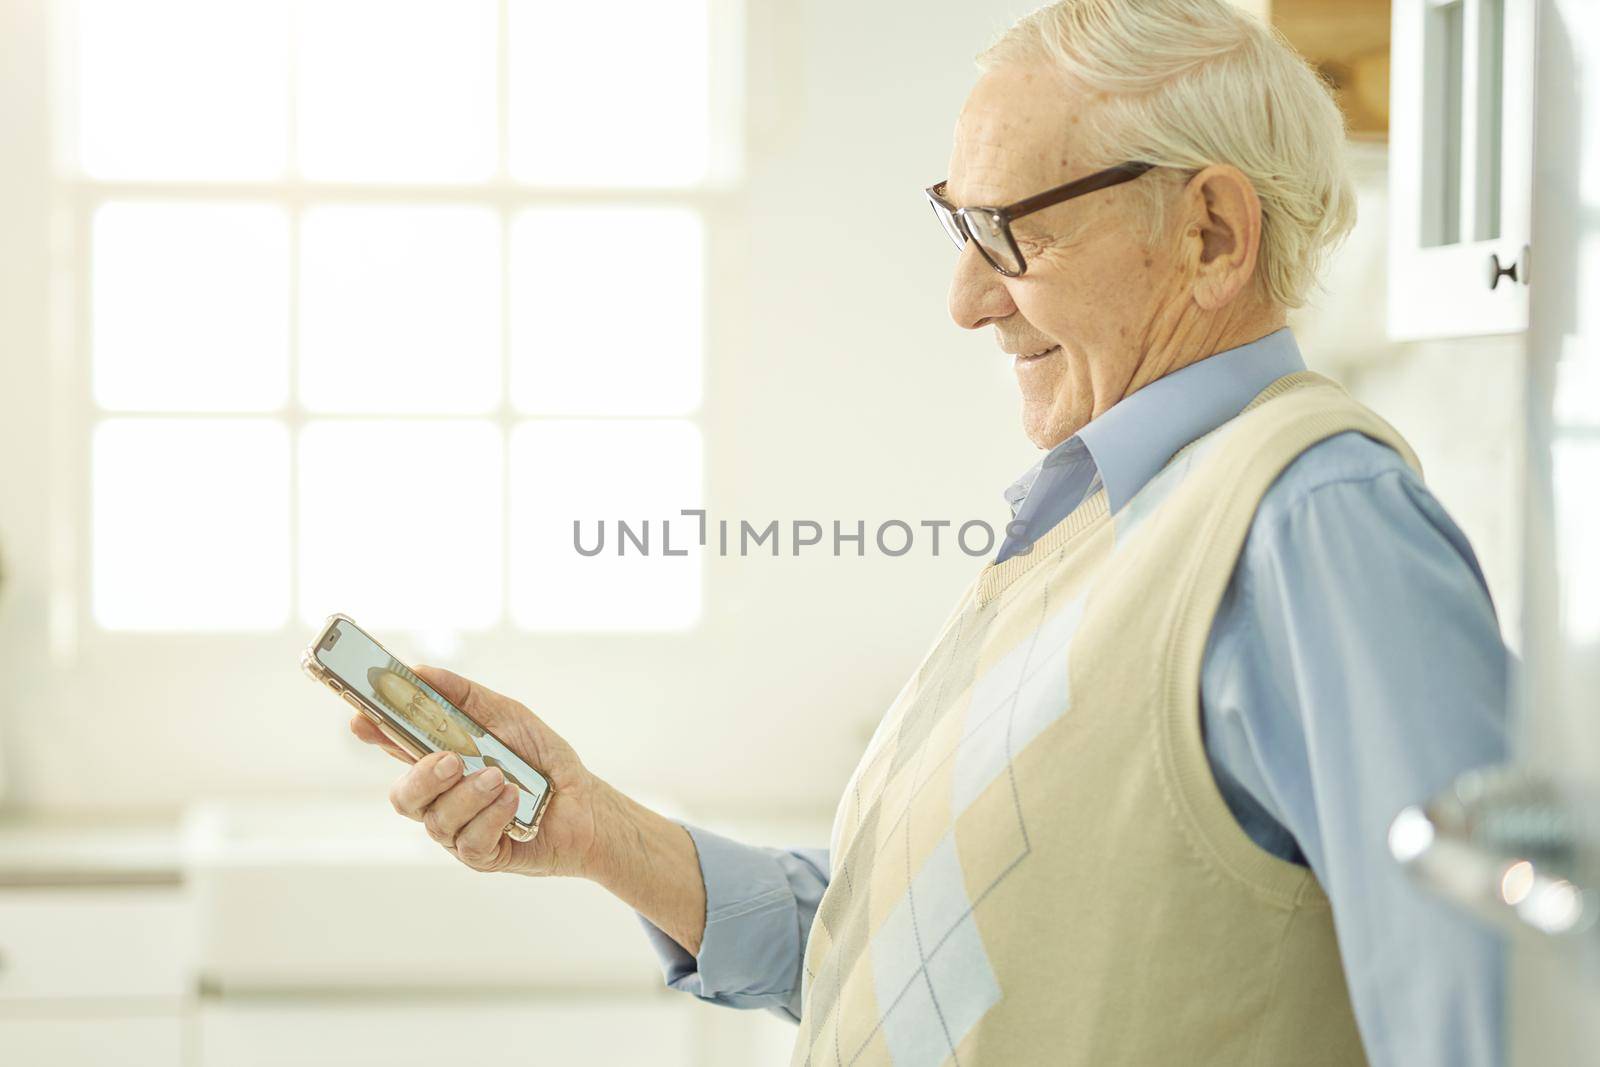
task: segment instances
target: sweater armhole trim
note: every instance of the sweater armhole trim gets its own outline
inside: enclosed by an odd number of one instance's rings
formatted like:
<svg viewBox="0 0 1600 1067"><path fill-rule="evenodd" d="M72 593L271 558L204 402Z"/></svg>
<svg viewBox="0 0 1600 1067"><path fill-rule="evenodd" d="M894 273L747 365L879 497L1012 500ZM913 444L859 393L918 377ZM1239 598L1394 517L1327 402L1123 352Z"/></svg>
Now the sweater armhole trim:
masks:
<svg viewBox="0 0 1600 1067"><path fill-rule="evenodd" d="M1160 705L1154 730L1161 779L1170 811L1200 857L1218 873L1282 910L1329 909L1331 905L1312 871L1262 849L1237 823L1219 790L1206 759L1200 724L1201 669L1209 628L1260 502L1277 475L1307 448L1341 431L1356 430L1395 449L1420 476L1420 465L1410 447L1387 422L1349 398L1334 382L1335 394L1311 381L1303 381L1304 389L1281 390L1266 399L1282 398L1260 417L1271 420L1263 433L1271 445L1257 453L1280 458L1262 461L1246 456L1228 504L1215 510L1194 541L1197 557L1187 560L1174 613L1166 629L1159 669Z"/></svg>

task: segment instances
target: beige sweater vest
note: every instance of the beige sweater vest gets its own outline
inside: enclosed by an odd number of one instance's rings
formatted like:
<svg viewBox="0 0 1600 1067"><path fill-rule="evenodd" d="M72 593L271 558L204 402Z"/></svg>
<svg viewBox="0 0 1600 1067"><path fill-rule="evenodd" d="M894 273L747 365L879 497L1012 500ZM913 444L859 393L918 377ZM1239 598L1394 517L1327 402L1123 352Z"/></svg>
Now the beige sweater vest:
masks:
<svg viewBox="0 0 1600 1067"><path fill-rule="evenodd" d="M1310 871L1262 851L1239 827L1214 785L1200 732L1199 671L1211 623L1261 499L1278 474L1311 444L1352 429L1391 446L1420 474L1415 454L1394 429L1324 376L1304 370L1276 380L1236 417L1181 450L1113 517L1102 489L1041 538L1029 554L985 565L877 729L841 801L834 827L831 875L806 950L796 1065L1216 1065L1262 1067L1364 1064L1326 897Z"/></svg>

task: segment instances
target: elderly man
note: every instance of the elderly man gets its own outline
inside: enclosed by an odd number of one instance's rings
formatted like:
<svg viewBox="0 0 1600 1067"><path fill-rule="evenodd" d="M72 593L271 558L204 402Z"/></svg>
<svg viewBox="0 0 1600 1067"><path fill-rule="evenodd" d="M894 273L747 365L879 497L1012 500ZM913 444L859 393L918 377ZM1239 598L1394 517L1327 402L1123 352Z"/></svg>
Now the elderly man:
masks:
<svg viewBox="0 0 1600 1067"><path fill-rule="evenodd" d="M1218 0L1061 0L1021 20L979 58L983 71L958 120L948 179L927 194L959 249L949 310L962 328L990 327L1014 361L1026 434L1046 454L1007 494L1016 518L998 556L977 574L872 738L841 800L828 850L757 848L661 818L589 773L567 744L522 705L437 668L418 672L550 775L555 791L540 837L522 845L500 835L513 800L490 771L464 778L456 756L424 758L394 785L392 803L472 868L591 877L639 911L673 986L722 1005L769 1008L799 1021L795 1064L1478 1065L1500 1060L1500 944L1422 898L1385 857L1388 819L1465 769L1504 758L1508 659L1472 548L1423 484L1415 455L1394 429L1303 363L1284 318L1314 283L1318 260L1354 221L1340 118L1323 85L1271 31ZM359 717L352 727L371 743L384 741Z"/></svg>

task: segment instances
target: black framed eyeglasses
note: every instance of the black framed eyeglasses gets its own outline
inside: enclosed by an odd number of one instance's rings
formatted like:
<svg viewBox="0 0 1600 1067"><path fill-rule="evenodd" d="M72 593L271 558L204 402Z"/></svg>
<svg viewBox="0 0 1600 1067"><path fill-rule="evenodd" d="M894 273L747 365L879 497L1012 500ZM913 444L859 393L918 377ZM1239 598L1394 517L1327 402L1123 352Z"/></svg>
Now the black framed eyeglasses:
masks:
<svg viewBox="0 0 1600 1067"><path fill-rule="evenodd" d="M943 227L959 250L969 238L974 241L987 262L997 271L1007 276L1019 276L1026 271L1026 263L1011 232L1011 223L1024 216L1080 196L1132 180L1154 168L1154 164L1142 162L1127 162L1089 175L1002 207L973 206L958 208L948 202L943 195L947 179L924 190Z"/></svg>

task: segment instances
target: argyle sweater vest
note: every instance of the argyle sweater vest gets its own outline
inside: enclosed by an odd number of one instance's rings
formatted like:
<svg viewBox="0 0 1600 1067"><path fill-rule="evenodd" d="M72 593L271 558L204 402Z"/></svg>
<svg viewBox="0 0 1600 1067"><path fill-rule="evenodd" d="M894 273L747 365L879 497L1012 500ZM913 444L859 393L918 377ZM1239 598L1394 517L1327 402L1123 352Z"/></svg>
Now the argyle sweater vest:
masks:
<svg viewBox="0 0 1600 1067"><path fill-rule="evenodd" d="M830 879L806 944L796 1065L1006 1065L1301 1067L1365 1064L1325 895L1310 871L1263 851L1240 828L1215 786L1200 733L1200 666L1210 627L1261 499L1278 474L1310 445L1353 429L1393 448L1420 474L1420 463L1399 433L1328 378L1302 370L1277 379L1235 417L1183 448L1114 516L1101 488L1021 555L982 568L875 732L840 802L833 830Z"/></svg>

